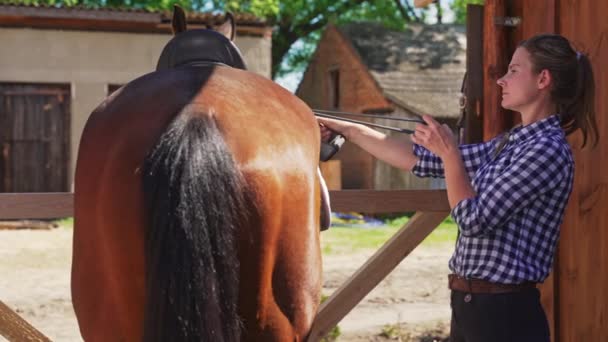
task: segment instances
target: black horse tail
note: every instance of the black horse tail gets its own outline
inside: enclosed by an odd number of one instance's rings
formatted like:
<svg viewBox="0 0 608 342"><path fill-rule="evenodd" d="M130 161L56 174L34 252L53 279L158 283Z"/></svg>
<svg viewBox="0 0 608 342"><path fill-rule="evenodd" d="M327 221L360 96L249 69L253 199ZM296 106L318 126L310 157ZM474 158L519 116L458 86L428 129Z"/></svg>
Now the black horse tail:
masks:
<svg viewBox="0 0 608 342"><path fill-rule="evenodd" d="M142 171L144 192L148 223L145 234L146 280L146 299L144 321L144 341L239 341L242 327L237 310L239 279L239 261L237 255L237 231L243 224L245 209L243 177L237 168L230 151L212 117L208 115L192 112L186 109L175 118L146 157Z"/></svg>

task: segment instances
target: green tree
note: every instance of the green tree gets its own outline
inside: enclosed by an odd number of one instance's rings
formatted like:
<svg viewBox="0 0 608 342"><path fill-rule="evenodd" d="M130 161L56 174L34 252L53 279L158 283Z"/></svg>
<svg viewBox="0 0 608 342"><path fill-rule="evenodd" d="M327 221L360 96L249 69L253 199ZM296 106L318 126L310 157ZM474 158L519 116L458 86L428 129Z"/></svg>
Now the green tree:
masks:
<svg viewBox="0 0 608 342"><path fill-rule="evenodd" d="M454 0L451 4L451 9L453 10L455 18L455 22L458 23L462 24L466 23L466 9L468 4L477 4L481 5L484 4L484 0Z"/></svg>
<svg viewBox="0 0 608 342"><path fill-rule="evenodd" d="M276 0L258 0L257 10L253 10L255 0L213 0L214 8L235 11L240 11L244 9L266 19L269 24L273 26L272 51L272 70L273 78L294 71L301 71L306 67L320 37L323 28L329 23L338 25L355 21L372 21L381 22L394 29L403 29L404 23L413 21L422 22L425 17L426 11L413 9L412 0L299 0L280 1ZM294 47L295 42L299 42L298 46Z"/></svg>
<svg viewBox="0 0 608 342"><path fill-rule="evenodd" d="M396 6L396 1L333 0L294 0L290 1L282 1L279 12L275 18L270 18L270 22L274 25L272 54L273 68L273 77L279 76L287 72L302 70L307 64L315 48L324 27L330 22L337 25L357 21L372 21L381 22L394 29L403 29L405 21ZM301 42L297 48L292 48L297 41Z"/></svg>

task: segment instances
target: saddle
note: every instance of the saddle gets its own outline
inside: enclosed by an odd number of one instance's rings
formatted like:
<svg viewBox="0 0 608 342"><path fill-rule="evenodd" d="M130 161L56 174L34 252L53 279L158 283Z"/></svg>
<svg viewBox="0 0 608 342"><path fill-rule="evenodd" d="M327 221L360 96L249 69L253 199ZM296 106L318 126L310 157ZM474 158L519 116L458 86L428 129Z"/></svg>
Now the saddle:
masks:
<svg viewBox="0 0 608 342"><path fill-rule="evenodd" d="M156 70L158 71L188 65L204 65L215 64L224 65L239 69L246 70L246 66L243 58L239 50L230 40L220 33L212 30L196 29L183 32L173 37L167 44L161 53Z"/></svg>
<svg viewBox="0 0 608 342"><path fill-rule="evenodd" d="M161 53L156 70L159 71L183 66L212 65L214 64L227 66L239 69L246 70L246 66L243 58L239 50L230 40L220 33L210 30L199 29L185 31L173 37L167 44ZM330 227L331 211L329 201L329 195L327 187L319 169L318 173L320 181L321 191L320 230L326 230Z"/></svg>

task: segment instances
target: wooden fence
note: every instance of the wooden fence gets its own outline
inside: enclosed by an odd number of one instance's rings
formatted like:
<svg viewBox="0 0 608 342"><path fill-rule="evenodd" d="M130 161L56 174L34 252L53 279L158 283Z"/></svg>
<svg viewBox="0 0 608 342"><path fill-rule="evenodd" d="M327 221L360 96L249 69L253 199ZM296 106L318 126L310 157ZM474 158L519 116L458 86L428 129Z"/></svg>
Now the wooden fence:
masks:
<svg viewBox="0 0 608 342"><path fill-rule="evenodd" d="M321 306L312 327L308 341L318 341L324 336L343 318L383 279L441 223L450 212L445 190L409 190L387 191L361 190L330 191L332 211L343 212L353 211L368 213L383 213L416 212L412 219L399 230ZM21 194L0 194L0 219L35 219L73 217L73 193L23 193ZM0 334L11 341L47 341L49 340L0 301Z"/></svg>

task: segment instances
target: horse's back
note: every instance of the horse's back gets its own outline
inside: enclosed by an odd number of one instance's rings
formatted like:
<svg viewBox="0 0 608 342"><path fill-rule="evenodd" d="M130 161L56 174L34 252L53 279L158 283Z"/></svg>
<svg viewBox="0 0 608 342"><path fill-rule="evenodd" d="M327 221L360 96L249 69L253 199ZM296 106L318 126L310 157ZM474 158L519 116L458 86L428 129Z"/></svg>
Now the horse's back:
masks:
<svg viewBox="0 0 608 342"><path fill-rule="evenodd" d="M81 141L75 178L75 220L72 283L73 300L83 337L88 340L137 340L142 338L145 297L145 268L144 233L148 220L144 206L141 169L146 157L170 123L179 115L206 116L213 118L256 200L257 224L242 228L239 244L241 264L241 292L239 309L251 334L243 337L251 339L270 335L287 337L289 332L271 332L281 324L308 325L315 307L309 301L318 299L316 293L307 293L310 284L303 280L304 274L294 284L290 270L277 276L276 270L288 267L285 260L308 258L314 265L313 270L319 266L318 237L311 233L316 227L315 214L310 212L316 204L315 173L319 142L318 129L308 107L293 95L271 81L248 72L224 67L209 68L187 67L149 74L128 84L96 109L88 121ZM297 293L304 291L304 298L291 309L287 303L289 296L301 297ZM295 272L311 272L308 264L292 266ZM278 277L284 284L268 284L269 278ZM307 234L297 244L292 241L296 234ZM319 277L313 274L309 279L317 285ZM285 231L284 226L305 227ZM266 319L262 325L251 322ZM248 288L257 290L254 296Z"/></svg>

